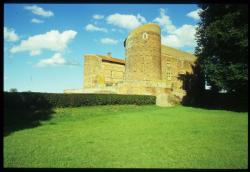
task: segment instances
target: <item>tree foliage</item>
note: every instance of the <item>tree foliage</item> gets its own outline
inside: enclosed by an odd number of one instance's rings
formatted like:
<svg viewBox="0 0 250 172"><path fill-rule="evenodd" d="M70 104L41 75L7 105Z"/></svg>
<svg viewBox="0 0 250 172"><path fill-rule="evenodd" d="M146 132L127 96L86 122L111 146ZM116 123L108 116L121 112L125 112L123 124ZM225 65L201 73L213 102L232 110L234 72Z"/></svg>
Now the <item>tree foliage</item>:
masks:
<svg viewBox="0 0 250 172"><path fill-rule="evenodd" d="M206 81L212 86L212 89L217 91L223 89L227 90L229 94L230 93L241 93L245 94L248 89L248 5L242 5L230 4L226 5L216 4L203 4L198 6L202 9L202 12L200 13L201 21L197 30L196 36L197 40L196 54L199 58L200 67L205 76Z"/></svg>
<svg viewBox="0 0 250 172"><path fill-rule="evenodd" d="M16 88L12 88L8 91L11 92L18 92Z"/></svg>

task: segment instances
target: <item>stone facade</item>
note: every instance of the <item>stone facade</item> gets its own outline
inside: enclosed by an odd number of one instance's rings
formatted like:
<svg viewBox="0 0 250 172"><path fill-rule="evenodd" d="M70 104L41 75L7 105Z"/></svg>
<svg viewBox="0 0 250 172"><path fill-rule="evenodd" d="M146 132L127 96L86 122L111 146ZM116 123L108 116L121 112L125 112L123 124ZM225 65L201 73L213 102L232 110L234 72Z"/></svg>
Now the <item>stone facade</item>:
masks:
<svg viewBox="0 0 250 172"><path fill-rule="evenodd" d="M81 92L86 93L107 93L126 94L149 95L153 95L157 96L157 104L161 106L169 106L175 104L176 100L172 103L172 99L177 99L178 103L186 93L183 87L183 82L180 78L180 75L193 72L192 68L197 58L192 54L175 49L161 44L161 31L159 26L155 24L146 24L139 27L130 32L127 38L124 42L124 46L126 51L125 60L111 57L111 53L106 56L91 54L85 55L84 68L84 86ZM65 93L75 92L77 91L65 91Z"/></svg>
<svg viewBox="0 0 250 172"><path fill-rule="evenodd" d="M161 32L159 26L154 24L147 24L149 25L144 25L136 29L130 33L125 42L126 56L125 80L129 80L136 81L134 80L145 81L150 81L161 80L161 35L160 37Z"/></svg>
<svg viewBox="0 0 250 172"><path fill-rule="evenodd" d="M107 56L95 55L85 55L84 70L84 87L85 89L94 88L103 88L112 86L116 85L124 80L125 66L125 61L120 59L112 58Z"/></svg>

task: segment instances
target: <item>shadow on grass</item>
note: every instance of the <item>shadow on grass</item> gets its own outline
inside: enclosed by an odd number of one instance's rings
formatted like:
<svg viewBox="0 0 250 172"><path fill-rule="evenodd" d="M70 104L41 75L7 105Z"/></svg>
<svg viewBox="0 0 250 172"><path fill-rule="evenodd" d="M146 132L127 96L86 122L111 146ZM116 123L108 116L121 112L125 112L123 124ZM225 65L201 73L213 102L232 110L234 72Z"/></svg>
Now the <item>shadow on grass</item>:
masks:
<svg viewBox="0 0 250 172"><path fill-rule="evenodd" d="M48 120L51 118L51 114L54 113L52 106L48 101L41 96L34 97L28 96L24 96L17 93L6 93L4 96L4 136L7 136L16 131L36 127L40 125L40 121Z"/></svg>
<svg viewBox="0 0 250 172"><path fill-rule="evenodd" d="M202 100L198 103L192 104L184 102L182 104L185 106L190 106L204 109L209 110L224 110L236 112L248 112L248 100L245 96L243 97L237 95L223 94L214 94L208 91L207 91L204 96L201 97ZM188 96L187 95L184 99L185 102L185 100Z"/></svg>
<svg viewBox="0 0 250 172"><path fill-rule="evenodd" d="M4 136L7 136L13 132L25 129L32 128L36 127L40 125L40 121L49 120L51 117L52 112L53 114L53 110L49 109L38 109L34 110L16 109L15 110L9 109L5 109L4 112L4 117L5 115L4 122Z"/></svg>

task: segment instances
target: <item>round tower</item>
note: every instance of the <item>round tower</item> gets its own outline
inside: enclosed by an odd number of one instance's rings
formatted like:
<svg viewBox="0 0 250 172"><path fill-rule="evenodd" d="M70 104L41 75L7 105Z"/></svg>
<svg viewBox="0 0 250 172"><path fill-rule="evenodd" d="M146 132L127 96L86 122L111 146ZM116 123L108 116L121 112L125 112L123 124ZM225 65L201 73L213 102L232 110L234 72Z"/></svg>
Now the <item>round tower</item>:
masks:
<svg viewBox="0 0 250 172"><path fill-rule="evenodd" d="M129 81L145 81L160 80L161 78L161 32L160 27L156 24L145 24L137 28L130 32L127 38L124 43L126 54L126 59L125 66L126 64L125 75L125 80Z"/></svg>

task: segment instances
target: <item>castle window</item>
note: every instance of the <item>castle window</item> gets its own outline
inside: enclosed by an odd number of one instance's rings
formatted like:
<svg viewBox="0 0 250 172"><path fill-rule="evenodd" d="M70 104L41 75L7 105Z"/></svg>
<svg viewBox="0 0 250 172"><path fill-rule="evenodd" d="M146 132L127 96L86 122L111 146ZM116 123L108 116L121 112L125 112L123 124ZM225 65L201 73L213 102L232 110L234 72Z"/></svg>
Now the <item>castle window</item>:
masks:
<svg viewBox="0 0 250 172"><path fill-rule="evenodd" d="M148 35L145 31L142 35L142 37L145 41L146 40L148 39Z"/></svg>
<svg viewBox="0 0 250 172"><path fill-rule="evenodd" d="M166 64L169 68L170 66L170 61L168 60L167 59Z"/></svg>
<svg viewBox="0 0 250 172"><path fill-rule="evenodd" d="M171 72L167 72L167 79L170 80L171 80L171 76L172 76Z"/></svg>

